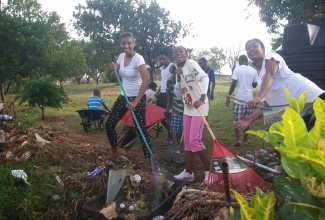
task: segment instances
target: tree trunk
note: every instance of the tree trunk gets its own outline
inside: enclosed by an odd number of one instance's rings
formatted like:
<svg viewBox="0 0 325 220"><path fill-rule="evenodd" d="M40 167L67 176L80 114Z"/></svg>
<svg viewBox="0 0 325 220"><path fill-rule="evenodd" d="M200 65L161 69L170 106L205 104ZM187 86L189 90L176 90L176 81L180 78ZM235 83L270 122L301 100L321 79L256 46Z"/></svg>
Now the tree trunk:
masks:
<svg viewBox="0 0 325 220"><path fill-rule="evenodd" d="M81 85L81 78L77 78L78 85Z"/></svg>
<svg viewBox="0 0 325 220"><path fill-rule="evenodd" d="M4 90L4 94L7 94L12 83L12 80L10 80L5 91Z"/></svg>
<svg viewBox="0 0 325 220"><path fill-rule="evenodd" d="M2 102L4 103L5 99L4 100L5 97L4 96L3 85L1 81L0 83L0 93Z"/></svg>
<svg viewBox="0 0 325 220"><path fill-rule="evenodd" d="M44 108L40 109L42 110L42 120L44 120L45 119Z"/></svg>

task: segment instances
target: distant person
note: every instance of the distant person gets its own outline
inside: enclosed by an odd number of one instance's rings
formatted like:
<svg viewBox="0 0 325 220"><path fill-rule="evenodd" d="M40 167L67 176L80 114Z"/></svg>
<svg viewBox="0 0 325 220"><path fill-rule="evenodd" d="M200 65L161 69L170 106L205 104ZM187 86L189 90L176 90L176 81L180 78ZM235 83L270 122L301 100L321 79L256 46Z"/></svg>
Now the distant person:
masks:
<svg viewBox="0 0 325 220"><path fill-rule="evenodd" d="M235 68L232 77L233 81L229 89L228 95L232 95L236 88L236 92L235 97L244 101L250 101L253 97L253 88L256 88L258 79L257 71L252 67L248 65L248 59L246 55L241 55L239 58L239 66ZM249 108L247 104L234 100L233 112L234 124L238 122L242 116L250 117L253 113L253 109ZM240 138L240 129L235 128L235 142L232 146L240 146L241 143ZM243 143L247 143L249 142L248 138L248 134L244 133L250 128L248 126L244 131ZM227 97L225 105L229 107L230 102L230 98Z"/></svg>
<svg viewBox="0 0 325 220"><path fill-rule="evenodd" d="M213 99L214 100L215 81L215 74L214 70L210 68L207 64L207 62L206 58L200 58L198 63L202 69L206 72L209 78L209 83L207 95L208 99L209 109L210 107L210 103ZM209 117L205 118L208 119L208 118Z"/></svg>
<svg viewBox="0 0 325 220"><path fill-rule="evenodd" d="M123 51L119 56L116 62L112 62L110 65L110 69L112 70L111 77L112 80L116 80L114 70L117 71L122 80L122 86L130 102L127 103L122 90L112 108L111 113L108 117L105 124L108 139L110 143L112 155L113 159L117 154L117 135L115 129L116 125L129 110L133 110L141 127L136 130L141 129L149 148L151 148L150 140L147 132L145 115L146 113L146 98L145 91L147 90L149 83L149 76L143 56L142 56L134 51L135 43L135 39L133 34L129 32L121 33L120 42L120 46ZM150 153L144 140L141 137L142 147L146 165L150 167Z"/></svg>
<svg viewBox="0 0 325 220"><path fill-rule="evenodd" d="M207 94L209 79L206 73L201 68L196 61L189 59L188 58L187 50L183 46L179 46L174 49L174 58L179 68L176 69L176 82L174 92L177 97L182 97L184 105L183 120L184 144L184 148L186 156L186 165L184 171L179 174L174 176L174 179L186 181L194 181L193 163L195 154L199 156L203 166L205 175L204 180L208 180L208 177L210 165L209 159L207 155L206 148L202 141L202 136L204 125L204 120L198 110L198 107L205 118L208 114L208 103ZM187 84L191 91L187 91L185 83ZM185 81L181 80L181 75L183 75Z"/></svg>
<svg viewBox="0 0 325 220"><path fill-rule="evenodd" d="M87 100L87 104L88 110L101 110L101 104L105 109L105 110L109 111L108 107L106 106L105 102L101 97L101 93L99 89L94 89L93 94L94 95Z"/></svg>
<svg viewBox="0 0 325 220"><path fill-rule="evenodd" d="M154 103L155 98L155 94L157 90L157 84L155 82L151 82L150 84L149 82L149 86L147 91L145 92L146 96L146 101L149 102Z"/></svg>
<svg viewBox="0 0 325 220"><path fill-rule="evenodd" d="M167 86L166 90L167 94L167 106L166 110L165 115L170 115L171 128L172 132L175 137L176 141L176 144L180 144L183 131L183 119L184 105L182 97L178 97L176 96L174 91L174 87L176 83L176 72L173 68L172 69L173 65L170 70L173 74L172 76L167 79Z"/></svg>
<svg viewBox="0 0 325 220"><path fill-rule="evenodd" d="M288 101L283 87L287 88L292 98L298 98L304 91L310 91L305 101L308 103L312 103L318 97L325 101L325 91L317 86L315 83L298 73L291 71L282 57L278 53L274 52L265 55L265 47L261 40L255 38L246 42L245 48L247 55L259 71L259 77L258 81L259 87L259 92L257 96L248 102L248 106L255 109L258 103L263 102L265 106L270 106L287 105ZM245 129L256 120L264 116L261 109L258 109L251 117L243 117L240 121L235 124L235 128L241 129ZM304 119L308 130L308 126L310 129L309 119Z"/></svg>
<svg viewBox="0 0 325 220"><path fill-rule="evenodd" d="M159 55L159 61L161 66L160 71L161 69L161 83L160 87L156 93L157 100L156 101L156 105L161 107L165 109L167 108L167 95L166 91L167 83L167 79L172 76L172 74L169 70L172 65L170 61L168 53L166 51L162 51ZM167 132L168 132L167 137L160 145L162 146L169 145L173 144L169 123L168 124L169 118L165 118L165 119L161 121L162 125L166 128Z"/></svg>

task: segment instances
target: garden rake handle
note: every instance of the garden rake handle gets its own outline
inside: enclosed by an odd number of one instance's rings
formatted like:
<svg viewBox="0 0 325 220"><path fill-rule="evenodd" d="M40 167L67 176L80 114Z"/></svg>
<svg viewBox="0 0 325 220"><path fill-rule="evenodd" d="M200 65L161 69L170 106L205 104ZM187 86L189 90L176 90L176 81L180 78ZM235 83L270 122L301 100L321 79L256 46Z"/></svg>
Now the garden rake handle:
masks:
<svg viewBox="0 0 325 220"><path fill-rule="evenodd" d="M214 140L216 140L216 138L212 131L210 126L206 120L206 119L201 110L199 109L201 108L197 108L197 109L203 120L209 132L213 139ZM197 101L192 94L192 93L189 88L184 78L183 74L180 74L182 81L183 81L186 88L190 94L192 98L192 99L194 102ZM178 64L174 65L177 67L175 68L180 68L176 65Z"/></svg>
<svg viewBox="0 0 325 220"><path fill-rule="evenodd" d="M243 103L248 104L248 102L235 97L236 96L227 95L228 98L231 98L235 100Z"/></svg>
<svg viewBox="0 0 325 220"><path fill-rule="evenodd" d="M145 145L151 156L152 158L153 156L153 154L145 137L140 126L133 109L130 110L133 118L140 134L145 144ZM120 78L116 70L114 68L114 73L117 79L122 90L127 103L129 103L129 100L123 86L122 85Z"/></svg>

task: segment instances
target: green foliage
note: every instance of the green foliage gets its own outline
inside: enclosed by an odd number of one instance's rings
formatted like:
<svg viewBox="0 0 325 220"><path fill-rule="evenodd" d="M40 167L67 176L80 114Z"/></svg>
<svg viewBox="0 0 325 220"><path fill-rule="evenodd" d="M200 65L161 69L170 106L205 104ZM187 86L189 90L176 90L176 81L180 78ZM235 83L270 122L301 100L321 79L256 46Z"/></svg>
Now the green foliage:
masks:
<svg viewBox="0 0 325 220"><path fill-rule="evenodd" d="M274 124L270 127L269 132L261 131L249 131L248 133L256 135L262 138L275 146L275 149L279 151L281 155L281 162L283 168L289 176L300 180L302 187L284 178L279 177L274 180L273 185L274 189L285 201L279 212L280 219L284 219L288 216L293 216L297 219L320 219L324 214L323 210L325 204L313 196L321 198L325 198L325 150L319 146L319 141L325 134L325 101L317 97L313 105L314 113L316 120L313 128L308 132L305 123L300 115L300 111L304 108L306 99L308 92L303 93L298 99L291 98L289 92L285 87L285 90L290 107L286 108L281 121Z"/></svg>
<svg viewBox="0 0 325 220"><path fill-rule="evenodd" d="M276 201L275 196L273 192L266 194L261 190L257 187L256 193L252 198L250 204L237 192L234 190L232 190L236 198L240 205L240 207L241 219L246 220L252 220L256 219L265 220L269 220L274 219L274 208Z"/></svg>
<svg viewBox="0 0 325 220"><path fill-rule="evenodd" d="M225 52L222 48L214 47L213 47L208 50L202 50L197 52L195 56L195 57L191 58L194 59L197 61L201 58L203 57L207 59L208 65L209 66L216 72L220 72L221 67L222 67L225 65L226 61L226 56Z"/></svg>
<svg viewBox="0 0 325 220"><path fill-rule="evenodd" d="M249 5L254 4L260 9L259 14L262 21L265 22L268 28L269 32L274 33L278 33L279 28L283 25L283 21L286 20L290 24L297 24L319 18L325 18L324 1L322 0L288 0L284 1L272 0L267 1L263 0L248 0Z"/></svg>
<svg viewBox="0 0 325 220"><path fill-rule="evenodd" d="M28 112L19 112L14 116L15 120L15 121L19 123L21 128L24 129L35 127L36 127L40 124L38 123L39 117L36 117L35 114L32 114Z"/></svg>
<svg viewBox="0 0 325 220"><path fill-rule="evenodd" d="M38 106L42 111L42 119L44 119L44 110L46 107L53 108L62 108L62 104L68 102L68 97L66 93L59 87L53 82L50 76L44 76L34 80L29 81L24 88L22 94L20 98L20 104L21 104L27 101L29 106L32 107Z"/></svg>

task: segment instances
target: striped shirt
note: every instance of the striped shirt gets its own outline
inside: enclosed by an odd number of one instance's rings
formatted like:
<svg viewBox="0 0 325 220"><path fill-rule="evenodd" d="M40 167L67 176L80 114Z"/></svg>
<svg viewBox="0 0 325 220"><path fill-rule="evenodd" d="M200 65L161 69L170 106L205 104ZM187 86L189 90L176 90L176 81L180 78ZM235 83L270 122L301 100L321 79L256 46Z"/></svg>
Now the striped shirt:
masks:
<svg viewBox="0 0 325 220"><path fill-rule="evenodd" d="M95 95L91 97L87 100L87 105L89 110L99 110L101 109L101 105L105 104L104 100L100 97Z"/></svg>
<svg viewBox="0 0 325 220"><path fill-rule="evenodd" d="M174 87L176 82L175 81L173 76L172 76L167 79L167 87L166 89L167 95L170 91L172 98L172 107L171 105L172 111L175 115L182 116L184 111L184 105L182 97L176 97L175 93L174 92Z"/></svg>

